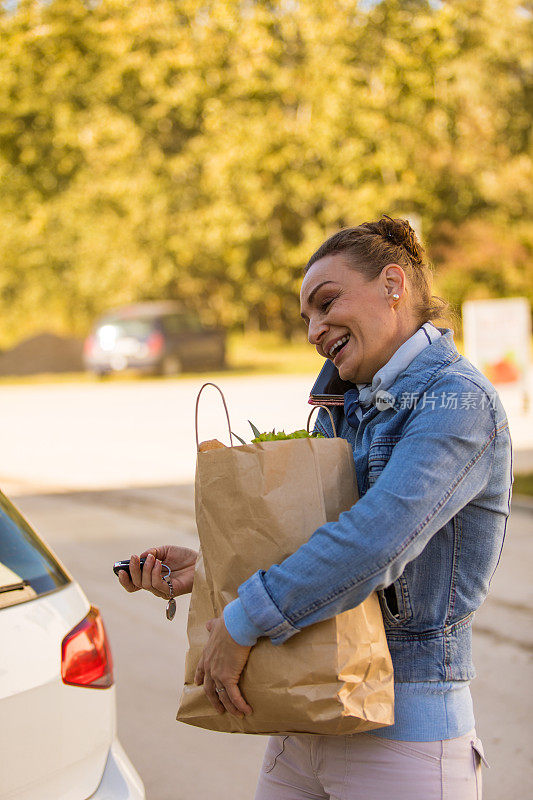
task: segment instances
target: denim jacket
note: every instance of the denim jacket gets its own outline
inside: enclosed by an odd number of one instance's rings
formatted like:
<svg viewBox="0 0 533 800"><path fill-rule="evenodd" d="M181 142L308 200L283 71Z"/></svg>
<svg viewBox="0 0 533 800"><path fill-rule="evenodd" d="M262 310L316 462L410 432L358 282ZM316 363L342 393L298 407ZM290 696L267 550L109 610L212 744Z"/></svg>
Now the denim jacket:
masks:
<svg viewBox="0 0 533 800"><path fill-rule="evenodd" d="M423 350L389 388L390 404L380 411L375 405L366 410L356 430L347 424L342 407L333 410L338 434L353 445L360 500L336 521L323 525L293 555L266 571L257 572L238 588L243 610L261 635L270 637L274 644L281 644L302 628L360 604L373 590L378 592L397 683L424 681L466 681L476 676L471 657L471 629L474 614L485 598L502 549L509 512L512 477L511 445L506 415L492 384L455 349L451 330ZM327 414L321 410L316 427L329 436L334 435Z"/></svg>

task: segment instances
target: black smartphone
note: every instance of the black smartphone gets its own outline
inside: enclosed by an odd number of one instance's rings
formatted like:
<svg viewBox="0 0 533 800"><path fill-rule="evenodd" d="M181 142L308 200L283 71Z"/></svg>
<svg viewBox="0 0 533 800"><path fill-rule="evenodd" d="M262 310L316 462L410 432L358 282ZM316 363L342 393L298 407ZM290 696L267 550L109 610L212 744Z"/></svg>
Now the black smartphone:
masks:
<svg viewBox="0 0 533 800"><path fill-rule="evenodd" d="M130 559L116 562L113 566L113 571L118 578L119 571L123 570L127 573L131 580L130 565L130 561L128 560ZM140 558L140 564L141 572L147 557L142 557L144 558Z"/></svg>
<svg viewBox="0 0 533 800"><path fill-rule="evenodd" d="M311 390L309 401L310 405L328 405L332 406L344 404L344 393L355 386L351 382L342 380L339 375L338 371L332 361L327 360L324 364Z"/></svg>

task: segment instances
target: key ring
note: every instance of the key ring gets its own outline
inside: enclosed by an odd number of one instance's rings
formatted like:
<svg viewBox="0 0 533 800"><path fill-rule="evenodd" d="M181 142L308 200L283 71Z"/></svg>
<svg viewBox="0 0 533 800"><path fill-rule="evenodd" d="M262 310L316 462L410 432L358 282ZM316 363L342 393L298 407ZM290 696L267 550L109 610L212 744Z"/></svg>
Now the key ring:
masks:
<svg viewBox="0 0 533 800"><path fill-rule="evenodd" d="M166 618L170 621L174 618L176 610L176 602L173 596L173 589L172 584L170 578L171 570L169 566L162 561L161 568L165 567L167 571L166 575L161 577L168 585L170 594L168 602L166 608Z"/></svg>

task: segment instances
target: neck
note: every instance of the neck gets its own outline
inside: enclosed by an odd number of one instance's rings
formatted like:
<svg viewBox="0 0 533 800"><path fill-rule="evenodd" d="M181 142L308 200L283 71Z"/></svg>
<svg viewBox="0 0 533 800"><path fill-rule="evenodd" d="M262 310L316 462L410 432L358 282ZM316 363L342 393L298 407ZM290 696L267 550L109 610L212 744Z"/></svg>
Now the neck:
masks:
<svg viewBox="0 0 533 800"><path fill-rule="evenodd" d="M416 320L410 318L401 321L397 335L391 345L390 353L383 362L382 367L405 342L418 331L422 323Z"/></svg>
<svg viewBox="0 0 533 800"><path fill-rule="evenodd" d="M375 374L385 365L399 348L420 328L422 323L410 318L401 321L395 336L391 340L388 347L383 353L379 363L371 376L366 380L360 382L362 383L371 383Z"/></svg>

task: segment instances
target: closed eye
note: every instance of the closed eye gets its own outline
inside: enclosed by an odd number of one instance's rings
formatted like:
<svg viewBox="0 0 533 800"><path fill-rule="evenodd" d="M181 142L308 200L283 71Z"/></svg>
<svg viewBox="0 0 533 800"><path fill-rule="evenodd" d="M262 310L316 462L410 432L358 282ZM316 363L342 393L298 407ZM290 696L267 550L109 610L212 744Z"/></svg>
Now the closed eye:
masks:
<svg viewBox="0 0 533 800"><path fill-rule="evenodd" d="M317 303L316 307L321 314L326 313L331 304L340 296L341 292L332 297L327 298L322 301ZM302 312L300 316L301 316L307 326L309 326L309 319L306 314ZM315 305L312 302L311 305ZM315 293L313 292L311 296Z"/></svg>
<svg viewBox="0 0 533 800"><path fill-rule="evenodd" d="M335 298L331 298L324 301L320 304L319 309L322 313L325 313Z"/></svg>

